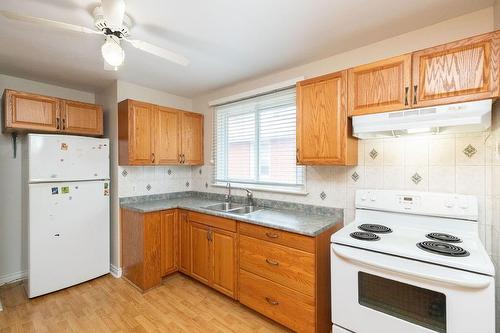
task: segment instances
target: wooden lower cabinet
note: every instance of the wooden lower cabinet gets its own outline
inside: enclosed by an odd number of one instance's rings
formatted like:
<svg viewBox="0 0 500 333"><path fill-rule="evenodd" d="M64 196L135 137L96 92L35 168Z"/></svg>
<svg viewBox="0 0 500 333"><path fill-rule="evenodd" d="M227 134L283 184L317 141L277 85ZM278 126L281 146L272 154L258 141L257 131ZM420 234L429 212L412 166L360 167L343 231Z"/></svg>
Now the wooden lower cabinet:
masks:
<svg viewBox="0 0 500 333"><path fill-rule="evenodd" d="M237 282L237 237L235 233L221 230L213 230L211 235L212 251L212 287L217 290L233 298L236 298Z"/></svg>
<svg viewBox="0 0 500 333"><path fill-rule="evenodd" d="M192 265L191 276L202 282L206 284L210 284L210 277L211 273L210 264L210 252L209 227L207 226L196 223L191 223L191 263Z"/></svg>
<svg viewBox="0 0 500 333"><path fill-rule="evenodd" d="M240 270L239 282L240 290L239 300L243 304L257 311L297 332L315 332L315 303L314 298L305 295L264 278L244 270ZM327 331L317 331L320 332L329 332Z"/></svg>
<svg viewBox="0 0 500 333"><path fill-rule="evenodd" d="M188 218L188 211L179 210L178 217L178 231L179 229L178 239L179 243L178 248L178 259L179 271L188 275L192 274L191 273L191 229L190 224Z"/></svg>
<svg viewBox="0 0 500 333"><path fill-rule="evenodd" d="M123 209L121 211L121 236L122 234L121 258L123 277L130 281L141 290L147 290L160 284L161 280L161 213L159 212L144 213Z"/></svg>
<svg viewBox="0 0 500 333"><path fill-rule="evenodd" d="M158 212L144 213L122 209L121 214L122 242L122 258L123 276L143 291L161 284L161 277L179 271L230 297L297 332L327 332L331 331L330 250L330 235L341 227L336 225L314 238L289 232L199 213L175 209Z"/></svg>
<svg viewBox="0 0 500 333"><path fill-rule="evenodd" d="M177 234L178 230L177 215L178 215L177 210L170 210L161 212L161 275L164 276L173 272L177 271L177 265L178 239Z"/></svg>

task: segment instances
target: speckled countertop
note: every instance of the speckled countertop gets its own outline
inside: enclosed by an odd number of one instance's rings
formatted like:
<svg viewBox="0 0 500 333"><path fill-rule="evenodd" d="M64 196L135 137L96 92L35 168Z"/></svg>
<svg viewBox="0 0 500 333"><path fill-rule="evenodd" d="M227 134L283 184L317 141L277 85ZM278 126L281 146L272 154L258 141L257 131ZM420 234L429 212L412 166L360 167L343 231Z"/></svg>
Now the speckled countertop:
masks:
<svg viewBox="0 0 500 333"><path fill-rule="evenodd" d="M339 223L342 223L343 215L341 210L336 210L334 214L328 215L316 215L297 210L280 209L263 207L262 209L248 214L234 214L230 212L217 211L205 208L210 205L216 204L222 202L198 197L187 197L183 198L179 198L151 200L136 202L121 202L120 207L144 213L177 208L208 214L264 226L309 236L315 236L320 234L329 228Z"/></svg>

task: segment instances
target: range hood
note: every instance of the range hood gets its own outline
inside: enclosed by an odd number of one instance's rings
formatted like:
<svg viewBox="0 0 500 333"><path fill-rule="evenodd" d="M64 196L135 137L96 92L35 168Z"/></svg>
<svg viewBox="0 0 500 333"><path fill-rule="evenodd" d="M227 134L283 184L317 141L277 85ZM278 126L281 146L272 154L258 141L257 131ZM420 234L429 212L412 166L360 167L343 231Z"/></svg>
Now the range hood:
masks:
<svg viewBox="0 0 500 333"><path fill-rule="evenodd" d="M487 129L491 126L491 119L492 99L478 101L423 108L419 108L390 112L368 115L356 116L352 116L353 136L361 139L365 139L383 137L391 137L411 134L428 133L458 133L478 131L483 131Z"/></svg>

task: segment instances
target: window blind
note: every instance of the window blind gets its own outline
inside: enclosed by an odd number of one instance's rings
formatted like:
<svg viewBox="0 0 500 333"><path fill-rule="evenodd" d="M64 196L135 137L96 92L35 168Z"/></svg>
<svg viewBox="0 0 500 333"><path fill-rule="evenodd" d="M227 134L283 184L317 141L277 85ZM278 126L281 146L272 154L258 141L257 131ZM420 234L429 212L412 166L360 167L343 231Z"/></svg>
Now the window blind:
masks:
<svg viewBox="0 0 500 333"><path fill-rule="evenodd" d="M303 190L304 186L304 168L296 165L296 103L295 88L288 89L215 107L214 128L214 183L223 183L227 182L259 185L273 188Z"/></svg>

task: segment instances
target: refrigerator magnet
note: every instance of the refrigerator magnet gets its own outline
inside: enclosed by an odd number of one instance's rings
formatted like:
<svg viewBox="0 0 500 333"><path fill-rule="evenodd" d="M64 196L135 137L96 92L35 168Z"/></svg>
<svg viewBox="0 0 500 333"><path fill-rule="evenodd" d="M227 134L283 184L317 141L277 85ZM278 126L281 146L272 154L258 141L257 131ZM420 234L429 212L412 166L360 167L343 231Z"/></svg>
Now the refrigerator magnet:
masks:
<svg viewBox="0 0 500 333"><path fill-rule="evenodd" d="M65 187L61 187L61 193L64 194L68 194L70 192L69 187L70 186L63 186Z"/></svg>
<svg viewBox="0 0 500 333"><path fill-rule="evenodd" d="M58 189L59 191L58 187L52 187L51 191L52 193L52 195L57 195L59 193Z"/></svg>
<svg viewBox="0 0 500 333"><path fill-rule="evenodd" d="M61 150L67 151L68 149L68 144L66 143L61 143Z"/></svg>

